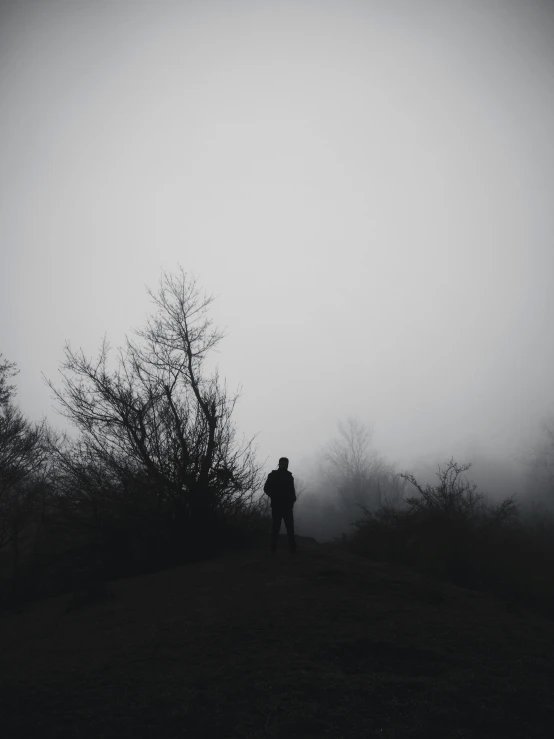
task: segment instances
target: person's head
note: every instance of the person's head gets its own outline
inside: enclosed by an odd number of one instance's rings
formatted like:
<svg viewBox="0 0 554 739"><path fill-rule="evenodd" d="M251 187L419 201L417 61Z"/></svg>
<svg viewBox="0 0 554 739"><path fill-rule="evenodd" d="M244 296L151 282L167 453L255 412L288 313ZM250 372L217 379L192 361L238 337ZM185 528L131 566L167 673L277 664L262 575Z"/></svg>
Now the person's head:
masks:
<svg viewBox="0 0 554 739"><path fill-rule="evenodd" d="M286 470L288 469L289 459L285 457L281 457L278 462L279 469L283 469Z"/></svg>

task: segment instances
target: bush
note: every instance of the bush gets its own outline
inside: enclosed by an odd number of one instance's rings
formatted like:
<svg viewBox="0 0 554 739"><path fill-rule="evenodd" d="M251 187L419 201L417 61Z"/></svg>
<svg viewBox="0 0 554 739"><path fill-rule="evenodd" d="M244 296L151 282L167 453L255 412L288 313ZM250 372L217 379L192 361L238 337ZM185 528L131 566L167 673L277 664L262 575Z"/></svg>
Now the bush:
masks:
<svg viewBox="0 0 554 739"><path fill-rule="evenodd" d="M511 497L494 506L485 505L482 495L476 495L474 485L459 477L470 465L459 466L452 459L443 471L439 466L439 485L422 487L411 475L403 476L416 487L420 495L407 499L404 509L384 506L373 512L364 509L364 517L354 523L356 531L350 539L350 545L355 552L372 558L413 565L422 571L448 580L458 585L492 592L554 616L554 521L545 517L532 519L521 516L517 505Z"/></svg>
<svg viewBox="0 0 554 739"><path fill-rule="evenodd" d="M13 594L11 577L0 574L0 606L9 607L15 604L70 592L77 593L73 607L82 602L90 602L88 585L83 589L79 584L86 572L87 583L94 583L94 593L103 593L103 583L116 578L144 574L221 555L230 550L234 551L255 546L268 532L268 523L259 504L245 505L242 501L232 509L204 514L202 518L180 518L151 512L134 515L130 512L105 512L100 521L84 521L81 517L60 521L52 520L43 530L40 552L22 563L19 574L17 594ZM63 547L58 545L63 537Z"/></svg>

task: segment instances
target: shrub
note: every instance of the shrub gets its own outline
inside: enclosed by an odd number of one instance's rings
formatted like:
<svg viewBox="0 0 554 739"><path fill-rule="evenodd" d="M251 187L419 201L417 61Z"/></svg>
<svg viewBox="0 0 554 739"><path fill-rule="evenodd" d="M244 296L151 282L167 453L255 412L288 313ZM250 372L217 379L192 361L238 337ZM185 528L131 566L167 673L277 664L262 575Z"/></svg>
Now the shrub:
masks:
<svg viewBox="0 0 554 739"><path fill-rule="evenodd" d="M421 486L412 475L402 475L418 489L419 495L407 499L405 508L383 506L375 512L364 509L364 517L354 523L356 531L350 539L350 545L356 553L374 558L413 565L425 572L447 579L455 584L476 589L484 589L554 615L554 521L545 516L538 518L522 517L513 497L492 506L485 504L483 496L475 493L477 487L460 476L470 467L451 461L438 472L439 484Z"/></svg>

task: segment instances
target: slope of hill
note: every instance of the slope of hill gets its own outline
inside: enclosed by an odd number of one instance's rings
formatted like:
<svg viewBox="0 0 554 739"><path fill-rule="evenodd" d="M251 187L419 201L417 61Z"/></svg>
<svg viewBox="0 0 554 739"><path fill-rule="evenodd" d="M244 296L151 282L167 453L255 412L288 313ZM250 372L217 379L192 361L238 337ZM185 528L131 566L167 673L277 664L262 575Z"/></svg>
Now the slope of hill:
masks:
<svg viewBox="0 0 554 739"><path fill-rule="evenodd" d="M554 623L528 612L511 609L491 596L433 581L405 568L370 562L345 551L342 547L300 537L297 557L290 556L283 540L277 558L271 558L266 547L109 584L110 596L80 603L67 595L49 599L18 614L4 614L0 620L0 723L3 737L115 738L166 737L276 738L439 737L523 737L527 739L551 737L554 720Z"/></svg>

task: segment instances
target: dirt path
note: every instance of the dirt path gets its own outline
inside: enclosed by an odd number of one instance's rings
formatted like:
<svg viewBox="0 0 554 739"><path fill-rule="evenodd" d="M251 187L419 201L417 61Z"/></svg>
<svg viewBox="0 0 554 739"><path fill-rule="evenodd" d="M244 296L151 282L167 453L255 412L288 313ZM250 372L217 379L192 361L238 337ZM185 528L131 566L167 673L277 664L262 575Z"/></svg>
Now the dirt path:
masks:
<svg viewBox="0 0 554 739"><path fill-rule="evenodd" d="M0 618L0 724L4 737L111 737L277 738L312 737L422 737L520 737L527 739L551 737L554 720L554 623L527 612L512 612L489 596L438 583L401 568L372 563L333 547L299 537L302 549L292 558L283 541L276 559L264 548L145 576L110 582L111 598L68 611L69 595L48 600L20 614Z"/></svg>

